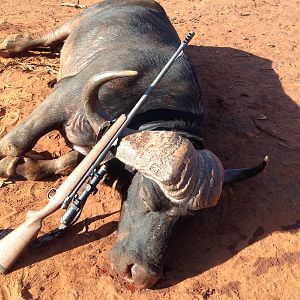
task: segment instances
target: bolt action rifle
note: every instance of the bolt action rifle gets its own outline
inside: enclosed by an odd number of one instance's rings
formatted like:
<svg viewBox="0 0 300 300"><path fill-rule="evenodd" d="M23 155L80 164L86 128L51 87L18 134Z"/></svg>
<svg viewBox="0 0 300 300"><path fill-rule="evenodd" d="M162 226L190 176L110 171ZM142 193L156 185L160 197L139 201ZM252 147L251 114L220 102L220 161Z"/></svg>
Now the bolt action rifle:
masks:
<svg viewBox="0 0 300 300"><path fill-rule="evenodd" d="M85 203L89 195L97 192L96 186L106 174L107 170L105 164L101 164L112 147L116 144L117 140L122 134L146 99L153 91L159 82L167 72L176 59L183 54L183 48L188 44L195 34L194 32L190 32L171 58L133 108L127 116L124 113L113 122L93 148L88 154L60 186L58 189L51 189L48 195L49 200L48 204L38 211L30 211L27 213L26 220L14 230L0 240L0 272L6 273L25 249L37 236L42 226L42 221L61 207L67 209L61 220L61 228L73 225L78 219ZM88 179L88 182L83 189L80 195L77 194L80 189ZM54 195L50 197L51 192L55 191Z"/></svg>

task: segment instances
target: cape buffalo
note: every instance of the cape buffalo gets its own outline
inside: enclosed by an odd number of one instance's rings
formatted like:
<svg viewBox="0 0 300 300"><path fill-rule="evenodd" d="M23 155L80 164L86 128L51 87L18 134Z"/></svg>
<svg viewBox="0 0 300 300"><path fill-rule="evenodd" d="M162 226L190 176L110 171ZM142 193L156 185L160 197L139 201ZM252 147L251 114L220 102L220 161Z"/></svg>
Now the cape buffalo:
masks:
<svg viewBox="0 0 300 300"><path fill-rule="evenodd" d="M85 155L95 143L100 129L105 121L114 119L123 113L128 113L179 46L180 40L162 7L153 0L106 0L91 6L54 31L38 39L33 39L28 36L17 35L9 36L0 46L0 55L4 57L14 56L39 47L49 46L64 41L61 53L61 64L56 84L52 92L39 107L34 110L30 117L0 140L0 175L15 178L35 180L54 174L63 174L78 163L80 153ZM266 161L254 168L224 171L220 160L210 150L204 150L201 131L203 118L203 105L201 88L193 68L187 56L183 54L177 60L129 126L134 133L125 136L114 151L116 158L131 169L133 177L127 192L127 197L122 206L117 239L111 255L114 268L125 278L140 288L152 287L161 278L163 261L168 239L177 220L195 210L215 206L219 200L223 184L252 177L264 168ZM30 151L40 137L55 128L60 131L73 151L56 159L48 160L38 160L30 155Z"/></svg>

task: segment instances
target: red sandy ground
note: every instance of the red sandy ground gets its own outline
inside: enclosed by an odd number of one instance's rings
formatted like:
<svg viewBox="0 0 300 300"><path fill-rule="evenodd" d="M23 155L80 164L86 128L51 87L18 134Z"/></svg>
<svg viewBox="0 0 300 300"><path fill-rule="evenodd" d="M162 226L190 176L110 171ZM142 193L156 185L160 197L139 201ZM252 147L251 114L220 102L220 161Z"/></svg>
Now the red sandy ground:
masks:
<svg viewBox="0 0 300 300"><path fill-rule="evenodd" d="M80 221L69 235L39 249L28 249L7 276L0 275L0 298L5 299L211 299L300 299L300 191L299 178L300 156L300 120L299 115L300 93L300 57L299 44L300 2L295 0L281 1L246 0L242 1L225 0L203 1L186 0L180 1L160 0L182 39L189 30L194 30L197 34L188 50L203 85L207 110L205 125L206 147L214 151L228 168L253 165L267 155L271 158L268 170L254 179L224 189L220 203L216 208L200 212L198 216L180 223L169 254L164 276L155 289L139 291L134 290L122 282L111 270L109 262L109 251L115 240L120 205L119 196L112 193L111 188L104 185L98 195L89 199ZM58 54L42 55L38 53L31 57L8 59L0 58L0 132L2 136L27 116L52 91L47 85L48 81L55 78L59 63ZM30 33L37 37L59 25L78 12L75 8L62 7L59 0L2 0L0 8L0 40L13 33ZM57 187L63 178L40 182L16 182L0 187L0 229L12 228L21 223L29 209L42 207L47 202L45 194L52 187ZM59 134L53 131L39 141L36 150L49 152L55 156L68 150ZM61 211L46 219L42 230L43 234L55 228L61 215ZM90 5L96 1L82 0L81 4Z"/></svg>

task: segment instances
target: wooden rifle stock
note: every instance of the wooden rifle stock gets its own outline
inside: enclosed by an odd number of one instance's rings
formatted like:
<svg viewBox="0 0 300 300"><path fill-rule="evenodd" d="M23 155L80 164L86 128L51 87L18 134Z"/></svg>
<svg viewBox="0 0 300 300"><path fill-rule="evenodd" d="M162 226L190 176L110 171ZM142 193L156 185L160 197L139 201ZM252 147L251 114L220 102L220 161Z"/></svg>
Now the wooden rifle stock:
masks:
<svg viewBox="0 0 300 300"><path fill-rule="evenodd" d="M72 191L77 184L89 169L103 150L123 125L127 118L125 114L122 114L112 125L88 154L60 186L56 191L55 195L49 200L48 204L38 211L28 211L25 222L20 225L14 230L2 239L0 241L0 270L3 274L7 272L29 244L32 240L36 238L42 226L43 219L59 209L65 199Z"/></svg>

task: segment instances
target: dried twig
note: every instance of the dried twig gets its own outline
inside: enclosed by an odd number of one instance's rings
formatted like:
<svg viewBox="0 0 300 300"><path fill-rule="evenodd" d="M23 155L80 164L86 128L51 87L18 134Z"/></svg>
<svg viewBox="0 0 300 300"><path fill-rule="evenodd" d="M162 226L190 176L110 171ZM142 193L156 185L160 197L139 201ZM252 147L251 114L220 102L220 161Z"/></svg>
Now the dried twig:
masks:
<svg viewBox="0 0 300 300"><path fill-rule="evenodd" d="M21 62L17 62L17 64L22 66L24 70L34 71L34 68L29 64L28 64Z"/></svg>
<svg viewBox="0 0 300 300"><path fill-rule="evenodd" d="M283 138L279 136L273 132L269 131L270 130L265 129L258 124L254 117L252 118L253 122L257 128L269 135L282 141L288 141L288 139L284 138Z"/></svg>
<svg viewBox="0 0 300 300"><path fill-rule="evenodd" d="M44 67L59 68L59 64L43 63L28 62L28 65L38 66L39 68L39 66Z"/></svg>
<svg viewBox="0 0 300 300"><path fill-rule="evenodd" d="M8 23L6 19L2 19L0 22L0 25L7 24Z"/></svg>
<svg viewBox="0 0 300 300"><path fill-rule="evenodd" d="M11 61L7 63L3 65L4 66L0 69L0 73L2 72L9 67L18 65L22 66L23 70L30 71L35 71L35 68L33 67L45 67L46 69L54 74L57 74L58 72L59 66L58 64L44 63L40 63L21 61Z"/></svg>
<svg viewBox="0 0 300 300"><path fill-rule="evenodd" d="M11 85L10 85L3 83L2 82L3 88L3 89L7 88L11 88Z"/></svg>
<svg viewBox="0 0 300 300"><path fill-rule="evenodd" d="M6 126L2 126L4 127L0 127L0 138L4 136L2 136L5 132L6 134Z"/></svg>
<svg viewBox="0 0 300 300"><path fill-rule="evenodd" d="M6 185L14 183L11 181L0 181L0 188Z"/></svg>
<svg viewBox="0 0 300 300"><path fill-rule="evenodd" d="M0 70L0 74L1 73L9 67L15 65L15 62L11 61L7 63L4 63Z"/></svg>
<svg viewBox="0 0 300 300"><path fill-rule="evenodd" d="M79 9L83 9L87 7L87 6L79 4L79 0L78 3L74 4L74 3L65 2L60 4L61 6L72 7Z"/></svg>
<svg viewBox="0 0 300 300"><path fill-rule="evenodd" d="M55 75L59 72L58 71L53 69L52 67L46 66L46 70L51 73Z"/></svg>

